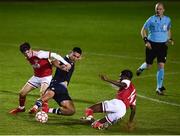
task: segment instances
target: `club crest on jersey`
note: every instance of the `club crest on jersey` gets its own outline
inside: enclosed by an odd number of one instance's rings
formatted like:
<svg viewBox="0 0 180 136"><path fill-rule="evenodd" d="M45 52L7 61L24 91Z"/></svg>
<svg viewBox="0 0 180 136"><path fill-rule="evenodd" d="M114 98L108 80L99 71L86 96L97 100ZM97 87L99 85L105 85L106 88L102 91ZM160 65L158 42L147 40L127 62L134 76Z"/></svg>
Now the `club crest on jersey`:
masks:
<svg viewBox="0 0 180 136"><path fill-rule="evenodd" d="M35 64L32 65L33 68L40 68L40 64L39 64L37 59L34 60Z"/></svg>

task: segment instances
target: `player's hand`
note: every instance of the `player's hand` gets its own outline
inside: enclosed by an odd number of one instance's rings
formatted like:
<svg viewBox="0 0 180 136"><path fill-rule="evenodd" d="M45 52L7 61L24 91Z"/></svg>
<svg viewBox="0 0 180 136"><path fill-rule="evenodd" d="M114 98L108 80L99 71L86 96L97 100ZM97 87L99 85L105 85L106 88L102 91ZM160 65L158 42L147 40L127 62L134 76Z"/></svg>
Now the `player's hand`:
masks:
<svg viewBox="0 0 180 136"><path fill-rule="evenodd" d="M107 81L108 79L108 77L104 75L101 75L100 73L99 77L104 81Z"/></svg>
<svg viewBox="0 0 180 136"><path fill-rule="evenodd" d="M130 131L134 130L135 126L135 123L133 122L128 122L127 125L128 130Z"/></svg>
<svg viewBox="0 0 180 136"><path fill-rule="evenodd" d="M169 39L167 44L175 45L174 44L174 40L173 39Z"/></svg>
<svg viewBox="0 0 180 136"><path fill-rule="evenodd" d="M69 71L69 67L66 65L61 65L60 68L61 70L69 72L67 71Z"/></svg>
<svg viewBox="0 0 180 136"><path fill-rule="evenodd" d="M70 64L66 64L66 67L68 71L71 69L71 65Z"/></svg>
<svg viewBox="0 0 180 136"><path fill-rule="evenodd" d="M150 43L148 42L144 45L150 50L152 49L152 48Z"/></svg>

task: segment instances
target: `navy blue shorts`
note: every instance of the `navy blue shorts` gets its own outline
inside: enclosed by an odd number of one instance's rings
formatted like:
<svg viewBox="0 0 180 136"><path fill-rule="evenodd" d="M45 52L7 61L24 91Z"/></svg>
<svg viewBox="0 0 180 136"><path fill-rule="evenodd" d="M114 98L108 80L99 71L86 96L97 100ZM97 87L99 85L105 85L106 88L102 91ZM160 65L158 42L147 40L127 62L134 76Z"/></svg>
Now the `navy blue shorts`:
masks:
<svg viewBox="0 0 180 136"><path fill-rule="evenodd" d="M166 61L168 46L167 47L166 43L158 43L149 41L151 45L152 49L151 50L146 47L146 63L149 64L153 64L153 61L156 57L157 58L157 62L159 63L161 62L165 63Z"/></svg>
<svg viewBox="0 0 180 136"><path fill-rule="evenodd" d="M67 100L72 100L70 96L69 95L67 88L62 84L59 83L55 81L51 82L49 87L47 88L55 92L55 94L53 98L59 105L62 101Z"/></svg>

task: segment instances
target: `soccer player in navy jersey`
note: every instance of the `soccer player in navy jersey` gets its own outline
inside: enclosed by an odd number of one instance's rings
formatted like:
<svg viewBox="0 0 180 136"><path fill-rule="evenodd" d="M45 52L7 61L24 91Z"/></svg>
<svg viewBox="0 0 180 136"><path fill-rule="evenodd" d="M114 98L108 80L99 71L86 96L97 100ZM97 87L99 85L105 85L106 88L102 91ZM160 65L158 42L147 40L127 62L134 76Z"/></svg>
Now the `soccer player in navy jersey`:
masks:
<svg viewBox="0 0 180 136"><path fill-rule="evenodd" d="M52 66L51 62L53 62L57 68L58 67L61 68L61 69L66 71L70 69L70 64L64 60L64 58L57 54L49 51L39 50L32 50L29 43L26 42L22 44L19 46L21 52L29 62L33 68L34 74L26 83L22 88L19 93L19 106L16 108L10 111L9 113L14 114L16 114L20 112L25 112L25 105L26 97L28 93L36 88L40 88L40 96L43 94L49 85L52 78ZM61 62L61 65L63 66L61 66L56 62Z"/></svg>
<svg viewBox="0 0 180 136"><path fill-rule="evenodd" d="M145 23L143 26L141 31L141 35L145 43L146 49L146 61L138 68L136 72L137 76L138 76L146 69L147 69L151 68L154 59L157 58L158 71L157 72L156 77L157 81L157 85L156 90L157 94L162 95L164 94L165 87L163 86L164 76L164 68L166 60L168 47L168 43L174 44L171 34L171 19L167 16L164 15L165 8L164 7L163 3L157 3L155 6L155 12L156 14L150 17L149 18Z"/></svg>
<svg viewBox="0 0 180 136"><path fill-rule="evenodd" d="M29 113L35 113L39 110L38 109L42 107L42 110L48 113L52 113L60 115L73 115L75 112L75 107L73 102L70 96L69 95L67 87L69 83L75 67L75 62L81 59L82 52L81 48L77 47L74 47L70 53L63 58L72 66L68 72L66 71L62 71L61 69L57 68L54 76L50 84L50 85L43 96L39 99L38 99L33 107L30 111ZM47 105L48 100L53 98L56 101L59 106L58 108L49 108Z"/></svg>

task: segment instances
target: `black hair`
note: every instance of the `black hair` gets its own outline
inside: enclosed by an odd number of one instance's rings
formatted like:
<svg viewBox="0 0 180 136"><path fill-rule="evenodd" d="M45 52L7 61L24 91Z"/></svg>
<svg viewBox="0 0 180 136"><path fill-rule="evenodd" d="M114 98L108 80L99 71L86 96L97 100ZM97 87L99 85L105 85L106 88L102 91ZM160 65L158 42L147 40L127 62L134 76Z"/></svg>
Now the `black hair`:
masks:
<svg viewBox="0 0 180 136"><path fill-rule="evenodd" d="M26 42L20 45L20 50L23 54L26 50L29 50L31 48L29 43Z"/></svg>
<svg viewBox="0 0 180 136"><path fill-rule="evenodd" d="M82 52L81 48L77 47L74 47L72 51L75 52L80 53L78 54L82 54Z"/></svg>
<svg viewBox="0 0 180 136"><path fill-rule="evenodd" d="M129 78L131 80L133 76L133 75L132 71L131 71L127 69L126 69L122 71L121 72L121 76L125 76Z"/></svg>

